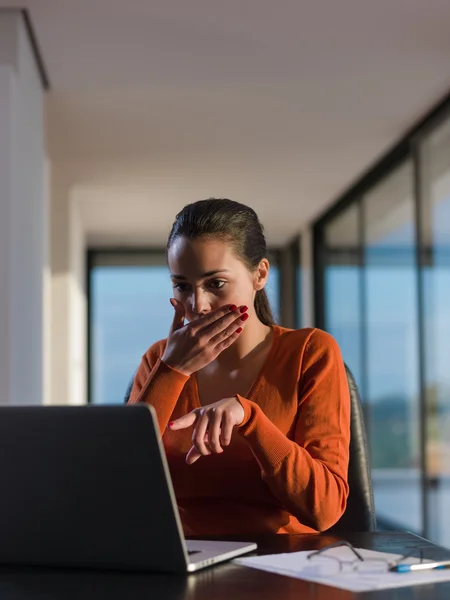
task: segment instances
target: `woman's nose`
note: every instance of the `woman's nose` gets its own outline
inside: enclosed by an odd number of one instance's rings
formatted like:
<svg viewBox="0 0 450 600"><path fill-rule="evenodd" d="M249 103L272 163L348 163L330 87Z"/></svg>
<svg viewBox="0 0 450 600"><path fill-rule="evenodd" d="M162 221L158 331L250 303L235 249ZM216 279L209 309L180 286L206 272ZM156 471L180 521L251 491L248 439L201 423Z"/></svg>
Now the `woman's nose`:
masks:
<svg viewBox="0 0 450 600"><path fill-rule="evenodd" d="M210 308L208 300L205 294L201 291L198 291L193 294L192 301L192 312L199 315L208 312Z"/></svg>

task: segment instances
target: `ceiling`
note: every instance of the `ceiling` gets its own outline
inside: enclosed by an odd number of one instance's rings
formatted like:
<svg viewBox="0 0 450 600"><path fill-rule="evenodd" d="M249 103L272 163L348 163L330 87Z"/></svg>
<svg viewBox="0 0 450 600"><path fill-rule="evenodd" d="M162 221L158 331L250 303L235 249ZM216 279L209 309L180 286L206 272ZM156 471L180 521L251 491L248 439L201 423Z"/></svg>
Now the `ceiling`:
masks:
<svg viewBox="0 0 450 600"><path fill-rule="evenodd" d="M48 150L55 169L68 173L91 244L163 244L175 213L187 202L210 196L227 196L253 206L259 213L271 244L283 243L314 218L450 89L450 3L443 0L247 0L127 0L29 0L27 4L52 84L47 101ZM0 6L22 6L24 1L0 0Z"/></svg>

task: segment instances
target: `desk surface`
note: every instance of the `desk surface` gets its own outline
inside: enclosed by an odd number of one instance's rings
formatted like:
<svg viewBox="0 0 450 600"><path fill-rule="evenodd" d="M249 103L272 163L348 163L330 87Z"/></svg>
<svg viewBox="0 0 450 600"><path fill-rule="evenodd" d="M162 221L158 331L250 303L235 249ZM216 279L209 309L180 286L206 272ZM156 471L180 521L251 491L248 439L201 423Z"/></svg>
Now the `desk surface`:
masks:
<svg viewBox="0 0 450 600"><path fill-rule="evenodd" d="M291 578L235 565L231 563L224 563L198 573L183 577L110 572L0 567L0 599L5 600L31 600L35 598L50 600L70 600L74 599L93 600L150 600L230 600L295 600L313 598L317 600L348 600L352 598L369 598L373 600L406 600L411 598L411 588L405 588L357 594ZM354 533L341 536L356 546L402 554L418 546L424 548L424 557L437 559L450 558L450 552L410 533ZM280 535L256 538L260 554L309 550L319 548L339 539L328 535ZM450 582L433 585L414 586L414 600L448 600L450 596Z"/></svg>

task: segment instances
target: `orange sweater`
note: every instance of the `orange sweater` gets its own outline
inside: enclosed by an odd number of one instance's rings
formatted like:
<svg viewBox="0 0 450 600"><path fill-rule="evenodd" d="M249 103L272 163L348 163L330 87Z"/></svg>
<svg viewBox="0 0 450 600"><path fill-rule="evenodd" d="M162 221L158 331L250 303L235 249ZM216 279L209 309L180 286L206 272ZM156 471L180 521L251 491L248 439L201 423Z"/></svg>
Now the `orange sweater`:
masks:
<svg viewBox="0 0 450 600"><path fill-rule="evenodd" d="M191 446L192 428L178 431L169 431L166 424L200 406L195 374L189 377L170 368L161 361L166 341L157 342L144 355L136 376L129 403L145 402L153 405L156 410L185 535L276 533L302 533L326 530L337 521L345 509L348 492L347 473L348 468L350 407L348 386L344 366L337 343L329 334L317 329L294 330L273 326L274 334L272 346L264 366L246 398L237 396L244 408L244 422L234 431L231 444L222 453L203 457L191 466L186 465L185 457Z"/></svg>

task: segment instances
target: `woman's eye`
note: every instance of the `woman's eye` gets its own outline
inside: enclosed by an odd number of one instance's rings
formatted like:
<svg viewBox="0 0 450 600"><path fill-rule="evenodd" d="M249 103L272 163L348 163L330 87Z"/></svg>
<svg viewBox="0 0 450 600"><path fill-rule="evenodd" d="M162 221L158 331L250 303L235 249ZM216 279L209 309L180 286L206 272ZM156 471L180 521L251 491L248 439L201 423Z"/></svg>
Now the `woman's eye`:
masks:
<svg viewBox="0 0 450 600"><path fill-rule="evenodd" d="M189 284L185 283L174 283L173 286L174 289L176 289L181 292L185 292L188 290Z"/></svg>
<svg viewBox="0 0 450 600"><path fill-rule="evenodd" d="M226 282L221 280L212 280L209 282L209 286L215 289L220 289L224 286Z"/></svg>

